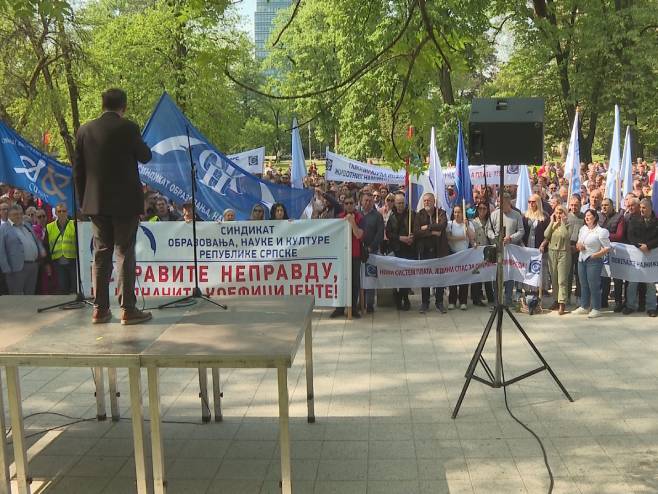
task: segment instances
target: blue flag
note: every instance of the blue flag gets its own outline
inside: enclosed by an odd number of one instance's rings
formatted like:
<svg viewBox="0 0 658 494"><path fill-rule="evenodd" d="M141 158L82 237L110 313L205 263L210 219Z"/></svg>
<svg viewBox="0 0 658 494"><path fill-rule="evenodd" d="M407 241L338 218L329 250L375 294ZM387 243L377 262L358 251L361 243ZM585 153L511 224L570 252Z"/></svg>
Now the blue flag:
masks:
<svg viewBox="0 0 658 494"><path fill-rule="evenodd" d="M0 120L0 182L25 190L53 207L61 202L65 202L70 213L74 210L73 201L72 167L62 164L33 146Z"/></svg>
<svg viewBox="0 0 658 494"><path fill-rule="evenodd" d="M652 203L654 212L658 217L658 178L657 176L654 180L652 187Z"/></svg>
<svg viewBox="0 0 658 494"><path fill-rule="evenodd" d="M570 194L581 194L580 171L579 138L578 122L579 118L579 113L576 111L570 139L565 168L564 176L568 179L571 186Z"/></svg>
<svg viewBox="0 0 658 494"><path fill-rule="evenodd" d="M454 204L461 205L463 201L467 204L473 204L472 189L467 154L464 145L461 122L458 122L458 138L456 162L455 180L456 196Z"/></svg>
<svg viewBox="0 0 658 494"><path fill-rule="evenodd" d="M153 159L147 164L140 164L140 177L143 182L177 203L191 201L191 181L189 149L197 166L196 187L196 205L199 216L205 220L222 220L224 210L230 208L235 211L237 220L249 219L253 206L258 203L269 209L273 203L283 203L291 219L299 218L313 197L313 191L296 189L263 181L243 170L219 151L196 129L178 108L168 94L164 93L160 99L143 132L143 138L153 151Z"/></svg>
<svg viewBox="0 0 658 494"><path fill-rule="evenodd" d="M292 187L299 189L304 188L303 181L307 174L300 132L296 118L293 119L292 138L292 158L290 174Z"/></svg>

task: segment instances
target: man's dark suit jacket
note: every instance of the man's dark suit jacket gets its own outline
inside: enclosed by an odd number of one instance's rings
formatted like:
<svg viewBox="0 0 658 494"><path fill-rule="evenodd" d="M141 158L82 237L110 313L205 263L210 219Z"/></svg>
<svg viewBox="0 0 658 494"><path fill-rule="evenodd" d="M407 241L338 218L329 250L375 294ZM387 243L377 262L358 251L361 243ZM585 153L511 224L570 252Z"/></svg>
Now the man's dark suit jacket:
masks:
<svg viewBox="0 0 658 494"><path fill-rule="evenodd" d="M105 112L100 117L85 124L79 128L76 138L76 154L73 168L75 184L82 213L87 215L130 216L138 216L144 212L144 202L143 191L138 172L138 162L146 163L152 158L152 152L142 139L139 128L136 124L112 112Z"/></svg>

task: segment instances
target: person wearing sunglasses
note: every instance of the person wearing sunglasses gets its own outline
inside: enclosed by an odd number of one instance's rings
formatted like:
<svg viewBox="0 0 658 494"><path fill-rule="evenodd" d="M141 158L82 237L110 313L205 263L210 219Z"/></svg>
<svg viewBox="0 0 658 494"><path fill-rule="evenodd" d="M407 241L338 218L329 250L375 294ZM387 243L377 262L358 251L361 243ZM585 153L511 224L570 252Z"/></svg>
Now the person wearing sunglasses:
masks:
<svg viewBox="0 0 658 494"><path fill-rule="evenodd" d="M266 219L265 218L265 210L262 204L258 203L253 206L250 217L250 220L258 221Z"/></svg>
<svg viewBox="0 0 658 494"><path fill-rule="evenodd" d="M348 222L351 231L352 247L352 257L351 261L352 277L352 317L357 319L361 317L359 309L360 280L361 260L361 241L364 236L363 216L356 209L356 200L349 194L343 201L343 211L338 214L336 218L341 218ZM331 313L330 318L335 318L344 316L345 312L345 307L338 307Z"/></svg>

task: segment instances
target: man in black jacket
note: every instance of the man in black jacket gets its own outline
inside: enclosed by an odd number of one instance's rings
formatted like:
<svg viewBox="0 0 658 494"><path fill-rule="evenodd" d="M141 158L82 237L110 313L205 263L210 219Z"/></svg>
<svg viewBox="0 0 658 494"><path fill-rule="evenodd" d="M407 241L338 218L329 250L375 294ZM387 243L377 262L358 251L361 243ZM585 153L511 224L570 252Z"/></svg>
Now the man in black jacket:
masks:
<svg viewBox="0 0 658 494"><path fill-rule="evenodd" d="M413 227L413 223L415 212L411 211L411 225L409 222L409 211L406 205L405 194L399 193L395 195L394 204L394 209L392 210L386 225L386 233L389 243L389 247L393 252L395 257L407 259L416 259L416 252L414 246ZM410 309L409 293L409 288L393 289L394 298L397 309L407 311Z"/></svg>
<svg viewBox="0 0 658 494"><path fill-rule="evenodd" d="M103 113L100 117L81 126L76 135L76 153L73 166L74 178L82 213L89 216L92 222L94 243L94 285L95 297L92 323L106 323L112 319L109 304L109 283L112 271L113 254L116 249L117 282L122 324L136 324L149 320L152 314L136 309L135 282L135 241L140 216L144 211L144 196L138 170L138 162L147 163L153 155L142 139L139 126L123 117L127 106L127 94L121 89L109 89L102 94Z"/></svg>
<svg viewBox="0 0 658 494"><path fill-rule="evenodd" d="M627 230L628 243L638 248L646 255L658 247L658 220L652 210L652 204L650 200L646 198L640 201L640 215L631 217ZM643 283L646 287L646 303L647 313L649 317L656 317L658 314L656 309L657 305L655 284L657 280L653 280L649 283ZM629 314L638 309L637 289L640 283L629 281L627 295L626 307L622 313Z"/></svg>
<svg viewBox="0 0 658 494"><path fill-rule="evenodd" d="M433 259L447 256L449 253L449 249L446 232L447 222L447 216L445 210L435 207L435 196L431 193L424 193L422 199L423 205L423 209L416 214L413 227L414 237L419 259ZM444 287L435 288L435 304L436 310L442 313L446 312L443 302ZM429 287L420 289L422 294L420 312L424 313L429 309L430 291Z"/></svg>

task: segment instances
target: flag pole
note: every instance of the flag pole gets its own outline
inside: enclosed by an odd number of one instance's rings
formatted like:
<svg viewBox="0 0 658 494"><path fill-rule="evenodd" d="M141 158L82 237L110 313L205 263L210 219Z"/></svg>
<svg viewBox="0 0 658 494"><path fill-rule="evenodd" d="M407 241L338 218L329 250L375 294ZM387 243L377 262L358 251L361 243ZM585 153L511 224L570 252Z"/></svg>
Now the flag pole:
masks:
<svg viewBox="0 0 658 494"><path fill-rule="evenodd" d="M411 147L406 162L406 168L408 199L408 235L411 236L412 220L412 191L411 172L410 168L411 158ZM409 125L407 131L407 138L410 142L410 148L412 139L413 141L414 131L414 127L411 125Z"/></svg>
<svg viewBox="0 0 658 494"><path fill-rule="evenodd" d="M412 205L411 207L412 199L412 191L410 173L410 159L408 156L406 159L406 180L407 192L408 200L407 198L408 218L408 235L411 235L411 218L412 214L411 211Z"/></svg>

